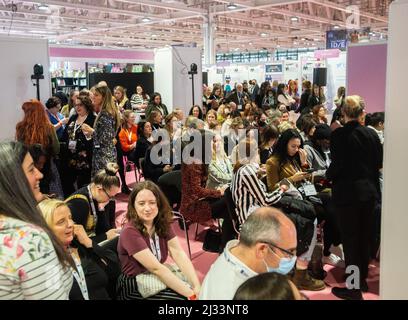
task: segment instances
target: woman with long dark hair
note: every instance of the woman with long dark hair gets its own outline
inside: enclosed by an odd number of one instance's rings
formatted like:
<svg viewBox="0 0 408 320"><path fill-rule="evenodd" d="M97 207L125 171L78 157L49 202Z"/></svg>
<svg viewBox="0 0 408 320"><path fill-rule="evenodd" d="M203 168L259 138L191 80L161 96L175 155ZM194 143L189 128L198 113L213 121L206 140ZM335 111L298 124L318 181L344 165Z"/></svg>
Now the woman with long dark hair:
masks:
<svg viewBox="0 0 408 320"><path fill-rule="evenodd" d="M37 204L43 197L38 184L43 175L35 168L32 157L25 146L19 142L2 142L0 146L0 240L1 246L0 267L0 300L18 300L29 299L33 300L50 299L55 300L59 299L66 300L72 285L72 274L68 267L75 267L74 263L64 250L58 240L45 222L37 208Z"/></svg>
<svg viewBox="0 0 408 320"><path fill-rule="evenodd" d="M151 112L155 110L160 112L163 118L168 115L168 110L165 104L162 103L162 98L160 94L160 93L155 92L152 96L148 105L146 109L145 114L146 119L148 119L151 113Z"/></svg>
<svg viewBox="0 0 408 320"><path fill-rule="evenodd" d="M308 179L312 176L303 170L309 167L307 161L307 154L303 147L302 138L296 129L288 129L282 134L277 143L272 155L266 163L267 183L269 191L278 189L281 180L286 178L292 184L299 187L301 182ZM325 286L324 282L310 276L307 270L316 242L317 233L316 228L317 220L314 218L314 231L310 245L307 251L298 257L295 272L292 280L299 289L316 291L323 290Z"/></svg>
<svg viewBox="0 0 408 320"><path fill-rule="evenodd" d="M107 86L99 85L95 89L94 98L94 105L101 106L100 111L95 121L94 128L91 128L89 125L83 124L82 129L85 135L93 138L94 151L92 161L92 177L100 170L105 168L108 162L117 162L117 157L115 145L117 143L116 136L121 124L120 114L113 102L113 98L110 90Z"/></svg>

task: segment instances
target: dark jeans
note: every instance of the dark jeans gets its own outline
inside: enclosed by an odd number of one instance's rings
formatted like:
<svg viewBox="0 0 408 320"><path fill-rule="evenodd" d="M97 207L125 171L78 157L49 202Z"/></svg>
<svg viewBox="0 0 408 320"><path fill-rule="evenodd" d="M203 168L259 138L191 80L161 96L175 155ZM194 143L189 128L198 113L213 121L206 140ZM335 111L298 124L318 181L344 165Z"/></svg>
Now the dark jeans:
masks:
<svg viewBox="0 0 408 320"><path fill-rule="evenodd" d="M375 202L373 201L350 204L346 206L339 206L335 208L336 215L339 219L341 235L342 240L346 266L358 266L360 273L360 283L366 280L368 273L368 268L370 257L370 244L374 230L374 220L375 222L374 212Z"/></svg>
<svg viewBox="0 0 408 320"><path fill-rule="evenodd" d="M234 239L236 234L234 230L232 221L229 215L226 201L224 197L218 199L210 200L210 204L212 213L212 219L223 219L221 240L220 253L224 249L227 242Z"/></svg>

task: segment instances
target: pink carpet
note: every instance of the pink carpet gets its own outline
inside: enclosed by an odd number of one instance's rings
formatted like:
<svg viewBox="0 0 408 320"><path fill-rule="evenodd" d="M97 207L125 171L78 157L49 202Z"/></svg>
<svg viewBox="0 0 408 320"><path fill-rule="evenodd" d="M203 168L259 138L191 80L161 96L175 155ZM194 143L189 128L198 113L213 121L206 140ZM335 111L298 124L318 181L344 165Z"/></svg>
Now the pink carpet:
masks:
<svg viewBox="0 0 408 320"><path fill-rule="evenodd" d="M199 225L197 241L194 239L195 233L195 224L189 227L189 235L192 258L192 262L201 281L203 280L211 265L217 258L219 254L207 252L202 249L203 239L202 238L204 227ZM327 276L325 280L327 286L325 290L316 292L304 291L305 295L309 297L312 300L341 300L331 294L331 287L336 286L345 286L341 279L343 279L344 269L335 268L331 266L326 265ZM378 262L374 264L370 265L368 282L369 292L363 294L365 300L379 300L379 275L380 271ZM117 210L116 226L120 227L127 209L128 196L120 193L116 198L117 204L116 206ZM182 246L188 255L188 249L184 231L180 229L178 223L174 223L174 228ZM127 182L131 188L135 181L135 177L133 172L127 172Z"/></svg>

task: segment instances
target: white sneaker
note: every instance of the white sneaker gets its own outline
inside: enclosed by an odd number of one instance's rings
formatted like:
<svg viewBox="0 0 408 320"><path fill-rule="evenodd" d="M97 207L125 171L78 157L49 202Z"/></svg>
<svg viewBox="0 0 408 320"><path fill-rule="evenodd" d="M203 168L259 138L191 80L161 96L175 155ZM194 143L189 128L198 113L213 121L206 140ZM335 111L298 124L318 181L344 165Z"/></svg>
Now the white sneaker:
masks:
<svg viewBox="0 0 408 320"><path fill-rule="evenodd" d="M331 246L329 251L334 254L341 258L343 260L344 260L344 256L343 247L341 243L340 245L336 246Z"/></svg>
<svg viewBox="0 0 408 320"><path fill-rule="evenodd" d="M332 253L328 256L324 256L322 259L323 264L326 264L331 265L335 267L341 268L345 268L345 262L338 256Z"/></svg>

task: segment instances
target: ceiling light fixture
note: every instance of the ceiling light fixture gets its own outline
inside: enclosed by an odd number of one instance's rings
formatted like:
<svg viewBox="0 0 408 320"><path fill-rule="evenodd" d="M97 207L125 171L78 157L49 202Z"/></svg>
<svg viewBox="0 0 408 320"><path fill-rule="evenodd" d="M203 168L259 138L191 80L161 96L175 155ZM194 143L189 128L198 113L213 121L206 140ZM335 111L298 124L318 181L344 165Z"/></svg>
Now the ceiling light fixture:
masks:
<svg viewBox="0 0 408 320"><path fill-rule="evenodd" d="M152 20L148 17L144 17L143 19L142 17L142 22L147 23L145 22L149 22Z"/></svg>
<svg viewBox="0 0 408 320"><path fill-rule="evenodd" d="M237 8L237 7L238 6L233 3L229 3L227 6L227 7L229 10L233 10Z"/></svg>
<svg viewBox="0 0 408 320"><path fill-rule="evenodd" d="M157 38L157 35L156 34L152 34L151 37L153 38Z"/></svg>
<svg viewBox="0 0 408 320"><path fill-rule="evenodd" d="M67 38L66 41L69 42L73 41L73 39L71 38Z"/></svg>
<svg viewBox="0 0 408 320"><path fill-rule="evenodd" d="M336 25L332 28L335 29L337 29L335 30L340 29L340 26Z"/></svg>
<svg viewBox="0 0 408 320"><path fill-rule="evenodd" d="M40 4L38 7L39 10L43 11L47 11L49 9L48 5L44 4Z"/></svg>
<svg viewBox="0 0 408 320"><path fill-rule="evenodd" d="M268 34L264 32L263 32L259 34L261 35L259 36L266 37Z"/></svg>
<svg viewBox="0 0 408 320"><path fill-rule="evenodd" d="M89 30L88 29L88 28L84 26L80 28L80 31L84 32Z"/></svg>
<svg viewBox="0 0 408 320"><path fill-rule="evenodd" d="M289 19L293 22L295 22L299 21L299 18L295 16L294 16Z"/></svg>

